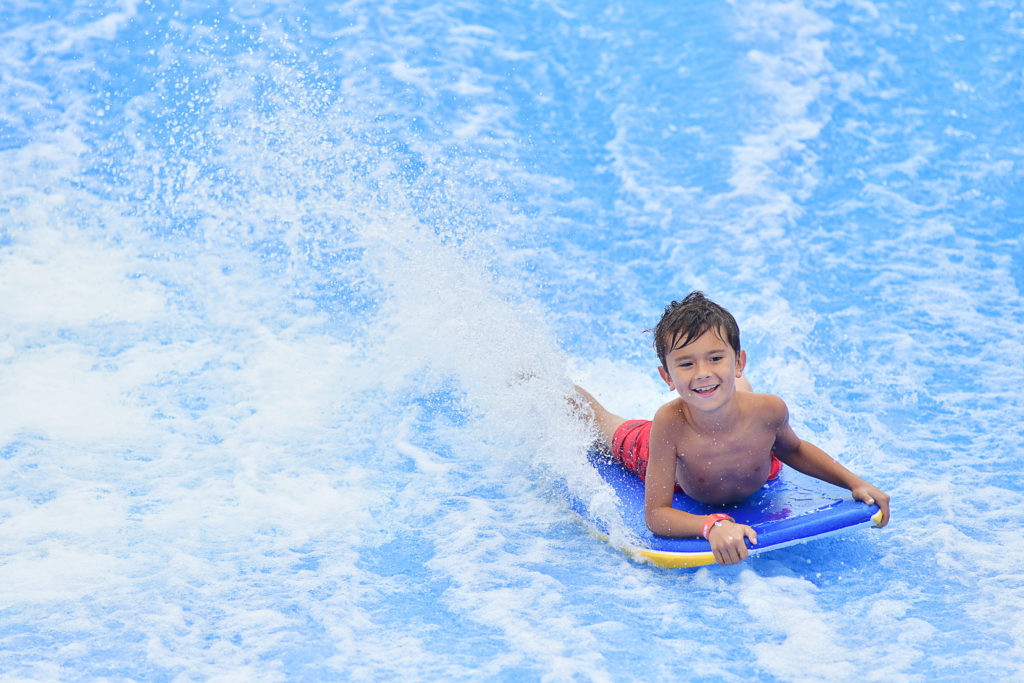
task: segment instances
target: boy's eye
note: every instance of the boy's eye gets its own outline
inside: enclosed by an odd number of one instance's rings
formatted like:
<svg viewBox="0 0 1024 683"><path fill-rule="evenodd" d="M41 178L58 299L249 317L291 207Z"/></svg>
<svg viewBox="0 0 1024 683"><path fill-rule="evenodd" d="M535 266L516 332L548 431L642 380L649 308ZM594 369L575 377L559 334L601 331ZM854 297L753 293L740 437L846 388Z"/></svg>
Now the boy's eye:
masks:
<svg viewBox="0 0 1024 683"><path fill-rule="evenodd" d="M712 356L711 359L713 362L717 362L723 359L724 356L718 355L716 356Z"/></svg>

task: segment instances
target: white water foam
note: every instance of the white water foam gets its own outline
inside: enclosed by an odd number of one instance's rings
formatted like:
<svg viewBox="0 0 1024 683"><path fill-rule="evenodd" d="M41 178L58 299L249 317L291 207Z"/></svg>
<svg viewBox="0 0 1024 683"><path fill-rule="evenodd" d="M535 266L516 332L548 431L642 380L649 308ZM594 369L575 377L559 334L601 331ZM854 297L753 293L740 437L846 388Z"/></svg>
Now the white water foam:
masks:
<svg viewBox="0 0 1024 683"><path fill-rule="evenodd" d="M699 7L695 33L720 35L721 60L708 58L693 34L665 35L629 11L482 10L345 5L306 23L274 7L158 21L147 5L118 5L3 32L19 93L6 112L16 132L3 152L0 257L2 479L3 667L14 676L39 679L116 676L143 678L527 678L621 680L644 674L711 679L866 675L906 680L952 672L1019 673L1023 632L1012 623L1021 605L1015 472L1020 368L1007 363L1021 324L1012 238L985 236L978 216L935 198L973 183L1013 183L1013 160L994 145L950 161L948 139L899 116L886 130L875 114L907 80L885 69L899 61L877 37L909 35L909 23L865 2L847 10L829 3L736 3L731 14ZM738 313L756 384L787 397L799 430L896 494L896 521L888 531L787 549L741 566L671 574L636 565L582 531L547 485L556 476L600 497L579 456L590 435L564 409L569 379L581 382L623 415L647 416L664 398L644 335L662 301L702 286ZM703 93L708 81L742 112L718 118L672 94L661 109L690 117L674 124L626 100L665 72ZM166 43L141 50L121 100L75 81L125 44L122 34L145 22ZM864 74L841 58L862 43L877 51ZM844 144L868 160L832 169ZM955 74L963 98L987 83ZM502 22L533 27L537 40L518 39ZM895 217L887 223L865 209L876 205ZM666 47L686 38L686 59ZM833 176L860 177L851 190ZM981 136L968 118L956 129Z"/></svg>

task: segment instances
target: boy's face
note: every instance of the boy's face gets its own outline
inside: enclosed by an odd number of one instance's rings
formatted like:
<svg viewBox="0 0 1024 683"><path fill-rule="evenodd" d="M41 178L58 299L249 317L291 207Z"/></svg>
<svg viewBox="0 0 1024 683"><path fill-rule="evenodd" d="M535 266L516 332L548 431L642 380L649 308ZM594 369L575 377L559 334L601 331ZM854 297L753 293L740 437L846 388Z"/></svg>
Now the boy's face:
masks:
<svg viewBox="0 0 1024 683"><path fill-rule="evenodd" d="M718 329L710 329L686 345L669 350L665 357L667 368L659 366L659 372L671 390L676 391L687 404L698 410L713 410L725 404L733 396L736 379L740 376L745 365L745 351L736 354Z"/></svg>

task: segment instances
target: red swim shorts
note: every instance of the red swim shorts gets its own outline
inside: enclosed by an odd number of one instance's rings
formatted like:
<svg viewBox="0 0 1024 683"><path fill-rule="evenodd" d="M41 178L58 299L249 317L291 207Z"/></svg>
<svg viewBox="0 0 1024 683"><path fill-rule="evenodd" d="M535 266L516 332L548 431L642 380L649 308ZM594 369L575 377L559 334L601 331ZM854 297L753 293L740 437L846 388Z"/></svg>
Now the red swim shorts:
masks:
<svg viewBox="0 0 1024 683"><path fill-rule="evenodd" d="M646 420L627 420L616 429L613 437L612 454L625 468L638 476L641 480L645 480L645 475L649 457L649 443L652 421Z"/></svg>
<svg viewBox="0 0 1024 683"><path fill-rule="evenodd" d="M613 436L612 455L628 470L636 474L641 480L645 480L646 470L649 458L649 445L652 422L648 420L628 420L617 428ZM782 465L781 461L772 453L771 468L767 479L772 479L779 475Z"/></svg>

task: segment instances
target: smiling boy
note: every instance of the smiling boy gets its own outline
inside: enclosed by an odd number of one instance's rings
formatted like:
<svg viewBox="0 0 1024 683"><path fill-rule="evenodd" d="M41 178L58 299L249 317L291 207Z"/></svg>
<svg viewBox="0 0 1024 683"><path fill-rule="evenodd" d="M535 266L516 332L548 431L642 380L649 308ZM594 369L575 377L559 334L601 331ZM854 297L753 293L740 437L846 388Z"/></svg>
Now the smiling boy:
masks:
<svg viewBox="0 0 1024 683"><path fill-rule="evenodd" d="M706 537L718 563L733 564L749 556L744 537L757 544L756 532L749 526L735 523L727 514L697 516L672 508L673 491L677 486L692 498L710 504L735 503L751 495L780 470L781 462L813 477L850 490L855 499L878 505L883 515L879 527L887 525L889 517L889 496L842 466L816 446L800 439L790 426L787 406L778 396L754 393L743 373L747 356L740 346L739 328L732 315L699 292L692 292L682 301L675 301L667 307L654 332L660 376L678 396L661 407L652 421L626 420L605 410L591 395L576 386L589 405L598 428L614 456L645 481L645 521L654 534L673 537Z"/></svg>

